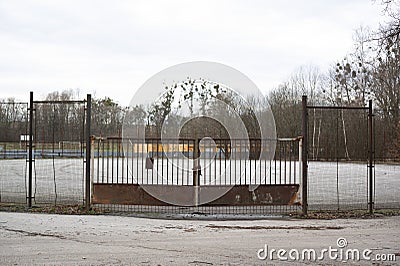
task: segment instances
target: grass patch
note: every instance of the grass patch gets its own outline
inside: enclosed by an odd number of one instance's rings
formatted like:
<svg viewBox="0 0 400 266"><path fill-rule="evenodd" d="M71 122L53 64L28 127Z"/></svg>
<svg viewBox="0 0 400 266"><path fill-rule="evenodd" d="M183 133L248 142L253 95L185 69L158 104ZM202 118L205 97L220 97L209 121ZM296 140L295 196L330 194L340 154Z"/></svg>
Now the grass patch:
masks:
<svg viewBox="0 0 400 266"><path fill-rule="evenodd" d="M366 210L350 210L328 211L309 211L307 216L299 213L290 213L289 216L294 218L305 219L326 219L324 220L331 219L369 219L386 217L391 216L400 216L400 209L376 209L372 215Z"/></svg>
<svg viewBox="0 0 400 266"><path fill-rule="evenodd" d="M103 214L104 212L100 210L95 208L91 208L90 210L86 210L83 205L59 205L33 206L31 209L26 206L21 204L10 204L0 203L0 211L13 212L36 213L58 214L67 215L94 215Z"/></svg>

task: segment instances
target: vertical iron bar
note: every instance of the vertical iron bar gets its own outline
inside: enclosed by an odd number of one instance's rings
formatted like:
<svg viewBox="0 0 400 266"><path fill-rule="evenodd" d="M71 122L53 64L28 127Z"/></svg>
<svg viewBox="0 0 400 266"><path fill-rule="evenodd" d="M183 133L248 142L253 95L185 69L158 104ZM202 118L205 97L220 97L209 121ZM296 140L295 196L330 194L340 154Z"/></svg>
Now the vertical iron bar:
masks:
<svg viewBox="0 0 400 266"><path fill-rule="evenodd" d="M336 116L336 147L335 151L336 163L336 185L337 203L337 210L340 210L339 191L339 154L338 150L339 144L339 135L338 137L339 131L339 113L340 115L339 109L337 109ZM342 118L343 120L343 117Z"/></svg>
<svg viewBox="0 0 400 266"><path fill-rule="evenodd" d="M171 144L169 140L168 143L166 147L166 173L166 183L168 186L169 182L169 167L168 160L169 158L168 153L170 153L170 146Z"/></svg>
<svg viewBox="0 0 400 266"><path fill-rule="evenodd" d="M213 161L214 159L214 182L215 180L214 184L217 184L217 169L216 171L217 167L217 163L216 159L217 161L217 156L214 156Z"/></svg>
<svg viewBox="0 0 400 266"><path fill-rule="evenodd" d="M177 142L178 147L177 156L178 156L177 161L176 173L177 177L177 181L176 185L179 185L179 178L180 174L179 173L181 158L183 158L180 156L184 153L182 152L181 151L181 147L182 147L180 143L181 143L179 139ZM183 167L182 168L183 170Z"/></svg>
<svg viewBox="0 0 400 266"><path fill-rule="evenodd" d="M294 178L293 183L296 184L296 163L298 163L294 160L296 160L296 156L294 156L293 165L294 170L293 168L294 173L293 180ZM294 152L296 148L296 147L295 145L293 148ZM295 143L298 143L298 141L297 139ZM296 151L297 153L299 152L297 151ZM298 145L297 146L298 148Z"/></svg>
<svg viewBox="0 0 400 266"><path fill-rule="evenodd" d="M106 182L109 183L109 166L110 150L110 141L109 139L105 140L107 141L107 151L106 155L107 153L106 162L106 170L107 168L106 175Z"/></svg>
<svg viewBox="0 0 400 266"><path fill-rule="evenodd" d="M240 154L238 157L238 152L240 152L240 149L237 148L237 140L232 140L234 143L234 149L235 153L234 158L235 158L234 163L234 185L238 184L236 183L237 177L237 162L238 158L239 160L241 159ZM232 149L231 150L232 152ZM232 183L231 184L232 186Z"/></svg>
<svg viewBox="0 0 400 266"><path fill-rule="evenodd" d="M280 142L279 149L279 159L280 157L279 164L280 171L279 178L279 184L282 184L282 176L285 175L285 161L283 161L283 168L282 165L282 160L285 160L283 156L285 156L284 143L285 142Z"/></svg>
<svg viewBox="0 0 400 266"><path fill-rule="evenodd" d="M130 149L129 147L129 143L128 141L124 141L126 142L126 182L128 185L129 181L129 153Z"/></svg>
<svg viewBox="0 0 400 266"><path fill-rule="evenodd" d="M131 141L131 147L132 145L131 152L132 156L131 157L131 172L130 176L131 180L131 184L133 184L134 180L134 159L136 155L135 152L135 143L132 143ZM138 183L139 183L138 179L137 182Z"/></svg>
<svg viewBox="0 0 400 266"><path fill-rule="evenodd" d="M307 216L308 210L307 185L307 180L308 168L307 159L308 153L307 155L308 149L308 132L307 128L308 124L307 105L307 96L302 96L302 131L303 139L302 160L302 172L303 170L302 177L302 192L303 210L303 214Z"/></svg>
<svg viewBox="0 0 400 266"><path fill-rule="evenodd" d="M170 152L171 160L172 160L171 167L171 183L173 186L174 182L174 158L176 146L175 147L176 143L176 140L172 140L172 151Z"/></svg>
<svg viewBox="0 0 400 266"><path fill-rule="evenodd" d="M161 166L161 184L163 184L164 180L164 146L162 142L161 143L161 163L162 161ZM158 182L157 180L157 184L159 184ZM143 166L143 161L142 164Z"/></svg>
<svg viewBox="0 0 400 266"><path fill-rule="evenodd" d="M212 181L212 167L213 163L212 165L213 158L211 157L212 153L212 146L210 142L208 148L210 158L208 159L210 159L209 168L209 174L208 181L210 185Z"/></svg>
<svg viewBox="0 0 400 266"><path fill-rule="evenodd" d="M292 183L291 178L292 166L291 168L292 160L292 153L293 145L293 141L290 141L289 144L289 183Z"/></svg>
<svg viewBox="0 0 400 266"><path fill-rule="evenodd" d="M287 144L286 142L282 143L284 144L283 148L284 158L284 184L287 184L287 177L286 179L287 175Z"/></svg>
<svg viewBox="0 0 400 266"><path fill-rule="evenodd" d="M156 139L157 150L157 177L156 175L157 180L156 184L158 185L158 179L159 175L158 168L158 161L160 160L158 160L160 157L159 158L160 154L158 152L159 152L158 147L159 149L158 144L159 146L158 139ZM161 165L162 167L162 156L161 158ZM152 184L151 182L152 185L153 183L155 181L151 180ZM142 164L143 166L143 161ZM162 177L162 172L161 175Z"/></svg>
<svg viewBox="0 0 400 266"><path fill-rule="evenodd" d="M104 169L105 163L104 158L105 156L104 151L105 153L104 146L104 141L99 139L98 141L99 151L99 155L98 153L99 159L100 160L101 158L101 183L104 183L105 172ZM99 179L100 179L100 175L99 177L98 182L100 183Z"/></svg>
<svg viewBox="0 0 400 266"><path fill-rule="evenodd" d="M193 186L198 186L200 182L199 178L198 167L198 139L196 138L194 142L193 155Z"/></svg>
<svg viewBox="0 0 400 266"><path fill-rule="evenodd" d="M229 161L230 159L229 164L229 185L233 184L232 183L232 147L233 141L234 140L230 139L229 146ZM227 150L226 153L227 154L228 154Z"/></svg>
<svg viewBox="0 0 400 266"><path fill-rule="evenodd" d="M259 172L259 177L260 183L259 183L261 186L262 182L263 177L264 179L264 183L265 181L265 175L263 175L262 168L262 160L264 160L263 153L264 149L262 143L263 145L263 141L260 138L259 143L259 154L258 161L259 159L259 164L257 164Z"/></svg>
<svg viewBox="0 0 400 266"><path fill-rule="evenodd" d="M113 138L111 141L111 183L114 183L114 145L115 143Z"/></svg>
<svg viewBox="0 0 400 266"><path fill-rule="evenodd" d="M224 143L224 151L223 149L224 153L224 185L226 185L226 181L227 175L226 177L227 172L226 165L227 147L227 141L225 138ZM221 157L222 155L222 149L221 151Z"/></svg>
<svg viewBox="0 0 400 266"><path fill-rule="evenodd" d="M185 144L185 140L182 140L183 144L182 147L183 151L182 154L183 152L182 161L182 178L181 183L183 186L184 182L185 162L185 161L188 157L189 156L187 152L185 151L189 149L187 148L186 150L186 148Z"/></svg>
<svg viewBox="0 0 400 266"><path fill-rule="evenodd" d="M143 184L143 180L142 178L142 183L140 183L139 178L139 156L140 152L139 145L140 145L138 140L135 140L136 154L136 173L137 183L139 184Z"/></svg>
<svg viewBox="0 0 400 266"><path fill-rule="evenodd" d="M269 160L269 184L272 184L272 160L275 160L275 152L274 150L274 154L271 160ZM272 145L270 144L269 144L270 146Z"/></svg>
<svg viewBox="0 0 400 266"><path fill-rule="evenodd" d="M118 185L119 181L119 166L120 150L120 139L117 139L116 142L116 147L117 145L116 150L116 182Z"/></svg>
<svg viewBox="0 0 400 266"><path fill-rule="evenodd" d="M369 181L369 211L371 215L373 212L374 207L373 194L373 160L374 156L373 143L373 125L372 100L369 100L368 112L369 130Z"/></svg>
<svg viewBox="0 0 400 266"><path fill-rule="evenodd" d="M151 154L151 156L147 155L146 160L146 165L148 160L152 160L151 159L153 155L153 147L151 141L152 140L147 140L149 141L145 142L146 147L147 151L147 154ZM149 182L149 168L148 170L146 166L146 184L150 183ZM149 142L152 148L150 152L149 149ZM152 164L152 170L154 166ZM153 173L153 170L152 171Z"/></svg>
<svg viewBox="0 0 400 266"><path fill-rule="evenodd" d="M99 182L100 170L100 140L96 140L98 141L94 140L97 141L94 143L97 143L97 167L96 182Z"/></svg>
<svg viewBox="0 0 400 266"><path fill-rule="evenodd" d="M219 146L217 146L217 157L219 161L219 176L220 186L222 183L222 165L221 150L222 140L218 140L219 144Z"/></svg>
<svg viewBox="0 0 400 266"><path fill-rule="evenodd" d="M122 175L121 179L121 183L124 183L124 177L125 159L123 148L123 141L122 143L123 139L121 137L120 139L120 151L122 160L121 165L121 173Z"/></svg>
<svg viewBox="0 0 400 266"><path fill-rule="evenodd" d="M277 145L278 147L275 151L275 155L274 166L275 170L274 175L274 183L276 186L277 182L276 180L277 176L277 162L278 156L279 146ZM277 144L280 142L278 140Z"/></svg>
<svg viewBox="0 0 400 266"><path fill-rule="evenodd" d="M245 180L245 184L250 184L249 185L251 184L252 174L252 169L251 160L253 155L254 157L254 142L252 143L251 139L250 142L250 148L249 165L249 182L247 183L247 180Z"/></svg>

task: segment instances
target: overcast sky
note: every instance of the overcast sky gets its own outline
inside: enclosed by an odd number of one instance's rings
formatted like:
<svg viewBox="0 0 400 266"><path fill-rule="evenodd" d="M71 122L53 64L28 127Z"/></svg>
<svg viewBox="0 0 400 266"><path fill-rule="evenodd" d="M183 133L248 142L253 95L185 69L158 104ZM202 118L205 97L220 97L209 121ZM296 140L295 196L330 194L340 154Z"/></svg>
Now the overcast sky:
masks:
<svg viewBox="0 0 400 266"><path fill-rule="evenodd" d="M29 91L33 90L37 98L42 98L48 93L56 90L79 89L81 96L91 93L98 97L109 96L123 105L128 105L134 93L148 78L167 67L189 61L214 61L234 67L252 79L265 94L289 77L292 72L302 65L314 64L325 70L336 61L344 57L352 48L354 30L362 25L374 28L383 20L379 3L367 0L324 1L320 0L238 1L143 1L12 1L0 0L0 98L14 97L20 100L28 101Z"/></svg>

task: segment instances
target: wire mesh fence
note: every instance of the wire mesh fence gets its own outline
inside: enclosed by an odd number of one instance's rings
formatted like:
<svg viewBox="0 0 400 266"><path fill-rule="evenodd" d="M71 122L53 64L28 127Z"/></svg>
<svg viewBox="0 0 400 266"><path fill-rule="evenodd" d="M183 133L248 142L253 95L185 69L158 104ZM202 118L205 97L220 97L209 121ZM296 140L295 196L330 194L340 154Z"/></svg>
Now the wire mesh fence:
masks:
<svg viewBox="0 0 400 266"><path fill-rule="evenodd" d="M392 162L392 164L385 161L376 161L375 154L374 134L370 131L368 119L368 109L358 108L318 108L308 107L308 199L310 209L323 210L368 209L370 201L374 204L376 208L398 208L400 204L400 197L398 190L400 183L400 165ZM370 165L370 152L375 160ZM369 199L372 193L372 200Z"/></svg>
<svg viewBox="0 0 400 266"><path fill-rule="evenodd" d="M0 102L0 202L11 202L26 203L27 194L27 185L26 181L27 173L27 159L28 113L28 103L14 102Z"/></svg>
<svg viewBox="0 0 400 266"><path fill-rule="evenodd" d="M119 213L124 213L122 214L130 213L150 215L159 214L167 215L164 217L169 217L176 218L179 214L187 216L188 215L217 215L221 217L220 215L245 215L250 218L253 215L261 215L265 216L272 215L279 215L293 213L300 213L302 209L300 205L260 205L238 206L202 206L194 207L172 206L138 205L114 204L93 204L93 207L104 212Z"/></svg>
<svg viewBox="0 0 400 266"><path fill-rule="evenodd" d="M84 172L85 140L84 136L85 130L85 101L35 101L34 105L33 128L33 180L33 199L35 204L73 204L82 203L84 198Z"/></svg>
<svg viewBox="0 0 400 266"><path fill-rule="evenodd" d="M216 139L211 142L201 142L195 139L185 138L178 140L168 140L166 144L158 138L149 138L144 141L127 140L117 137L95 138L92 146L90 176L93 182L99 184L125 184L175 186L187 186L296 185L301 189L302 183L301 138L269 140L277 145L272 161L259 155L261 150L266 148L259 139L242 140ZM86 197L85 160L87 153L85 125L87 119L85 115L86 101L35 101L32 107L32 132L30 132L28 124L30 111L28 103L0 102L0 202L26 204L28 195L29 138L32 133L32 198L34 204L83 204ZM314 210L332 210L367 209L370 201L370 188L372 187L372 199L375 208L400 208L400 165L397 151L393 151L393 137L396 133L394 128L385 128L381 118L374 125L373 145L375 150L372 168L369 164L370 152L368 114L365 109L314 108L310 107L308 111L308 179L307 190L309 209ZM186 207L180 206L152 206L148 204L93 204L106 211L168 212L181 213L199 212L213 214L223 213L250 214L284 213L301 210L301 205L277 205L233 206L235 205ZM372 169L372 186L370 181Z"/></svg>
<svg viewBox="0 0 400 266"><path fill-rule="evenodd" d="M30 135L32 135L32 199L35 204L79 204L83 203L84 175L84 163L85 147L84 143L85 103L81 101L49 101L45 102L33 102L32 132L29 132L29 112L28 103L0 102L0 202L7 203L27 203L29 182L29 152Z"/></svg>

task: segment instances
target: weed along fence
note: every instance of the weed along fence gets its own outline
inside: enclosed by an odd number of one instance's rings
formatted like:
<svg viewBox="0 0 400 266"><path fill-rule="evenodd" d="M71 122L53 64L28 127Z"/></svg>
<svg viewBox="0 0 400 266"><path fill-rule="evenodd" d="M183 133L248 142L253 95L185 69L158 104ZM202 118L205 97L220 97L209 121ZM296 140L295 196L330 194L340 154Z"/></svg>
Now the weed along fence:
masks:
<svg viewBox="0 0 400 266"><path fill-rule="evenodd" d="M302 136L294 138L262 139L228 139L220 137L198 139L188 136L175 139L147 137L143 139L92 136L92 109L91 96L80 100L56 100L36 101L31 92L30 103L0 102L0 204L23 204L29 206L83 204L87 209L91 207L113 212L125 211L138 212L236 214L268 214L298 212L306 212L310 210L348 210L360 209L371 212L376 208L400 208L400 165L398 160L376 160L375 150L382 141L376 138L372 103L365 107L322 106L309 104L304 96L303 104ZM270 158L266 157L264 151L269 151Z"/></svg>
<svg viewBox="0 0 400 266"><path fill-rule="evenodd" d="M277 146L275 159L262 158L258 160L261 149L271 145L263 147L259 139L242 140L214 139L215 145L208 143L202 143L194 139L165 140L157 139L146 139L143 143L139 140L127 140L119 138L95 138L92 152L93 194L93 204L98 207L112 210L161 211L170 211L187 212L198 211L208 213L252 212L265 213L299 210L299 186L301 179L301 161L299 161L299 145L300 139L286 139L270 140L266 142L276 142ZM212 198L215 193L219 197Z"/></svg>

